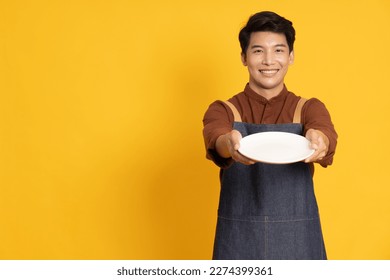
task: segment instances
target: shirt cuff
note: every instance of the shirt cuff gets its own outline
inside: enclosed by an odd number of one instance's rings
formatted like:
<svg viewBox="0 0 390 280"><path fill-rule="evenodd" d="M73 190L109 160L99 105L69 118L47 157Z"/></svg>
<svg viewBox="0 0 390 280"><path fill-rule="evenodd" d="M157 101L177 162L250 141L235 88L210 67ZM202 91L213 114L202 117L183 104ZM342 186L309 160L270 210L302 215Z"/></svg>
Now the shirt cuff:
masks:
<svg viewBox="0 0 390 280"><path fill-rule="evenodd" d="M214 149L207 149L207 155L206 157L211 160L219 167L223 169L225 169L229 167L233 164L234 160L231 158L224 158L219 155Z"/></svg>

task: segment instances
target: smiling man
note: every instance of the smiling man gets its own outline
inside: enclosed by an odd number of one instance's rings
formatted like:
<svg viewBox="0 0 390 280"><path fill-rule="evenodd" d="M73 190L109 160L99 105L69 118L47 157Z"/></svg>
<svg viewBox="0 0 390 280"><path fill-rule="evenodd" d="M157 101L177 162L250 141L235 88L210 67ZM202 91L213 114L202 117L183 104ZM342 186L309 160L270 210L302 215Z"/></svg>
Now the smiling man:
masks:
<svg viewBox="0 0 390 280"><path fill-rule="evenodd" d="M294 59L294 51L295 31L290 21L272 12L261 12L252 16L240 32L239 39L242 51L241 58L249 73L249 81L244 90L227 101L216 101L210 105L203 119L204 127L203 132L208 158L221 168L220 176L221 189L213 259L327 259L321 228L317 204L313 187L314 162L324 167L332 164L337 142L337 136L328 111L323 103L316 98L304 99L287 90L283 80ZM314 153L303 161L289 164L270 164L256 161L239 154L240 140L247 135L270 131L276 131L292 133L305 136L309 140Z"/></svg>

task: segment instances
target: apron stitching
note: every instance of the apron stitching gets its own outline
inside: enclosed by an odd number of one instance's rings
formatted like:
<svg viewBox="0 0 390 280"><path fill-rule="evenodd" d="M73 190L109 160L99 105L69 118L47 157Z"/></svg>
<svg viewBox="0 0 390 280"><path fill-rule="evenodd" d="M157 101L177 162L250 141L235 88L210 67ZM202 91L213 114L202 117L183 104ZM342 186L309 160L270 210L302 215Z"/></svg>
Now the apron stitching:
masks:
<svg viewBox="0 0 390 280"><path fill-rule="evenodd" d="M298 222L318 220L320 218L309 218L305 219L301 219L285 220L269 221L267 222L274 223L290 222Z"/></svg>
<svg viewBox="0 0 390 280"><path fill-rule="evenodd" d="M242 219L234 218L230 218L222 216L218 216L218 218L234 221L250 222L261 223L273 223L290 222L294 222L318 220L320 219L317 217L301 219L282 220L277 220L273 221L268 219L268 216L264 216L264 220L258 221L260 220Z"/></svg>

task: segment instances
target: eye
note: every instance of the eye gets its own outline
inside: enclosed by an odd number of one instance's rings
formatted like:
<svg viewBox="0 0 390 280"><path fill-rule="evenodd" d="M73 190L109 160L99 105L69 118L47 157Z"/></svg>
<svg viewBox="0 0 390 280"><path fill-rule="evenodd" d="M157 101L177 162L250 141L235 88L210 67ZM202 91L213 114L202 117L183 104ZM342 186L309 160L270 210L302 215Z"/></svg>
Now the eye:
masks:
<svg viewBox="0 0 390 280"><path fill-rule="evenodd" d="M264 51L260 49L256 49L252 52L255 53L261 53Z"/></svg>
<svg viewBox="0 0 390 280"><path fill-rule="evenodd" d="M284 51L284 49L276 49L276 52L279 53L283 53Z"/></svg>

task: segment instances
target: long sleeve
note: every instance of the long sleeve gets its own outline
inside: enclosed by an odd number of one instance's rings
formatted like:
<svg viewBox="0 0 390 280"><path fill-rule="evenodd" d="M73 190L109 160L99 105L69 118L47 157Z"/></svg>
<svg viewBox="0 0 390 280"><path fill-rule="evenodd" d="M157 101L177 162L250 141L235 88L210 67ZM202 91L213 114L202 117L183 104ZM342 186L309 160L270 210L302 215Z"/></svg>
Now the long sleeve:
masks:
<svg viewBox="0 0 390 280"><path fill-rule="evenodd" d="M302 120L304 127L304 133L311 128L316 129L321 131L328 137L329 141L329 147L327 155L319 162L323 167L325 167L332 164L334 155L336 150L338 136L336 132L329 113L324 104L320 100L313 98L307 102L303 108L302 113Z"/></svg>
<svg viewBox="0 0 390 280"><path fill-rule="evenodd" d="M210 105L204 116L203 121L204 128L203 129L203 135L205 143L206 151L206 157L214 162L218 166L222 168L228 167L233 161L232 159L228 159L220 157L216 151L215 148L216 141L218 137L231 131L233 123L233 117L231 112L224 103L219 101L216 101Z"/></svg>

